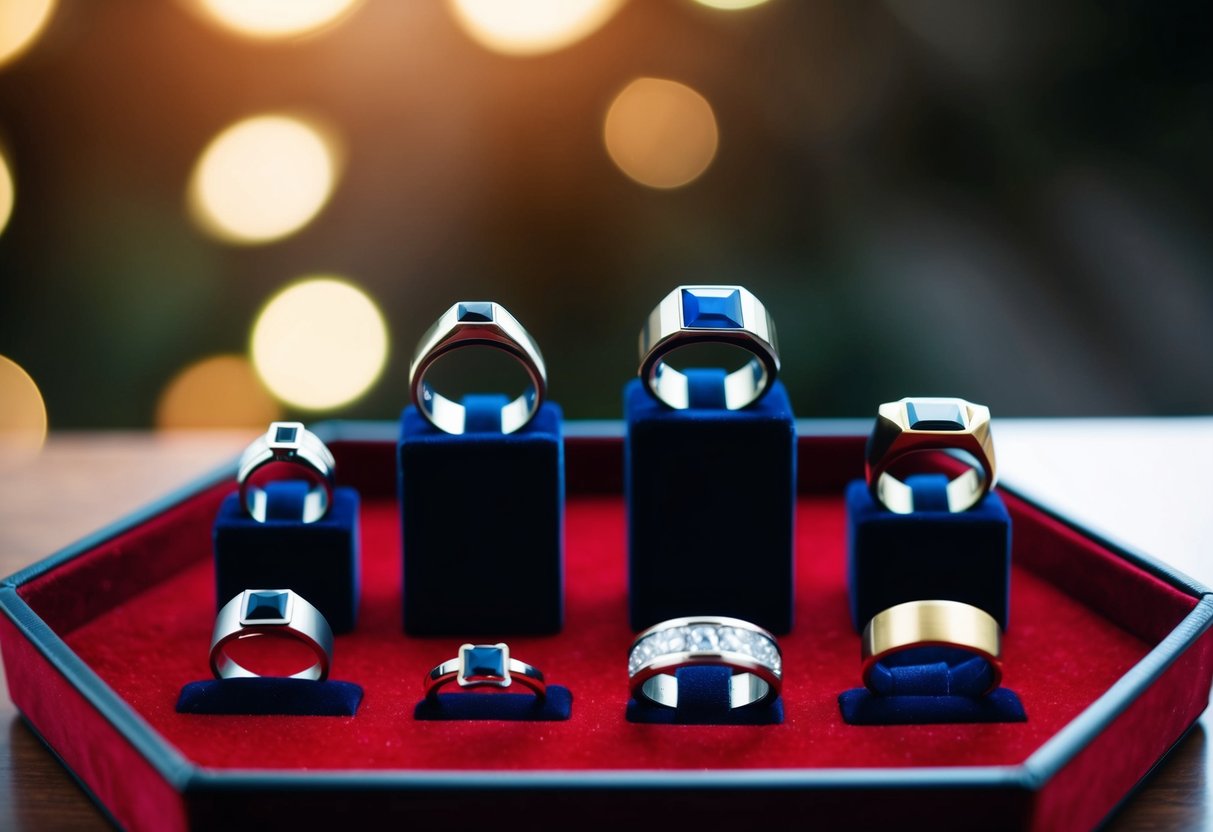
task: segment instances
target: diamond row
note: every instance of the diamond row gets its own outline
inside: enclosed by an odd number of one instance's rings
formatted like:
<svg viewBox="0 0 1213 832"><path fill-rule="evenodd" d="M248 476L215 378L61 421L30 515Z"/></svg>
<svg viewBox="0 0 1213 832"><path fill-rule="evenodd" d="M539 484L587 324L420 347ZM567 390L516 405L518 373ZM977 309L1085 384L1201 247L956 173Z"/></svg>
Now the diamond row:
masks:
<svg viewBox="0 0 1213 832"><path fill-rule="evenodd" d="M629 675L635 675L640 668L656 657L669 654L688 652L732 652L750 657L769 668L777 675L781 675L782 663L779 648L770 638L754 631L735 627L706 624L673 627L650 634L635 644L629 656Z"/></svg>

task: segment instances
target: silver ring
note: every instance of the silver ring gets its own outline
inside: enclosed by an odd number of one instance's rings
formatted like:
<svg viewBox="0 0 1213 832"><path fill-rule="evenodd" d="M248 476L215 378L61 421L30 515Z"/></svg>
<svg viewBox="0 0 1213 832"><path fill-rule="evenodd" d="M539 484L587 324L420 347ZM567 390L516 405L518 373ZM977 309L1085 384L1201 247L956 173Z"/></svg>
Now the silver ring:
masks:
<svg viewBox="0 0 1213 832"><path fill-rule="evenodd" d="M730 707L734 709L756 704L768 704L779 696L782 676L782 654L775 637L763 628L739 619L719 616L697 616L672 619L648 628L636 637L630 650L628 670L632 697L638 702L643 699L658 705L673 708L678 705L678 686L675 671L684 667L710 665L727 667L733 671L730 687Z"/></svg>
<svg viewBox="0 0 1213 832"><path fill-rule="evenodd" d="M278 479L285 478L285 469L289 467L293 476L303 475L311 486L305 498L302 522L312 523L323 517L332 501L335 460L327 446L300 422L273 422L266 433L253 441L243 453L239 462L237 478L241 503L253 519L259 522L267 522L267 495L261 484L271 478Z"/></svg>
<svg viewBox="0 0 1213 832"><path fill-rule="evenodd" d="M211 641L210 663L213 674L219 679L255 678L261 675L239 664L226 654L227 646L236 640L265 636L295 639L309 647L317 657L314 664L286 678L322 681L327 678L331 663L333 644L333 634L327 621L317 609L298 594L288 589L248 589L231 599L217 614Z"/></svg>
<svg viewBox="0 0 1213 832"><path fill-rule="evenodd" d="M531 336L505 308L494 302L457 302L435 322L419 342L409 372L411 401L432 424L448 434L464 434L466 427L466 412L462 405L437 393L425 380L426 373L437 360L456 349L468 346L486 346L502 350L517 360L527 373L531 384L519 396L501 408L501 433L509 434L522 428L534 417L546 395L546 367L538 346Z"/></svg>
<svg viewBox="0 0 1213 832"><path fill-rule="evenodd" d="M639 374L652 394L673 409L689 408L689 390L687 376L664 363L668 353L692 343L714 342L730 344L744 349L755 356L742 367L729 373L725 379L725 407L730 410L741 409L762 397L776 378L780 365L773 320L763 305L752 293L740 286L679 286L663 299L650 315L639 339L640 365Z"/></svg>
<svg viewBox="0 0 1213 832"><path fill-rule="evenodd" d="M426 674L424 684L427 699L436 699L440 688L454 681L461 688L472 688L485 687L507 689L517 683L529 689L540 702L546 697L546 686L543 674L536 668L510 656L508 647L504 642L491 645L466 643L460 646L458 656L439 664Z"/></svg>

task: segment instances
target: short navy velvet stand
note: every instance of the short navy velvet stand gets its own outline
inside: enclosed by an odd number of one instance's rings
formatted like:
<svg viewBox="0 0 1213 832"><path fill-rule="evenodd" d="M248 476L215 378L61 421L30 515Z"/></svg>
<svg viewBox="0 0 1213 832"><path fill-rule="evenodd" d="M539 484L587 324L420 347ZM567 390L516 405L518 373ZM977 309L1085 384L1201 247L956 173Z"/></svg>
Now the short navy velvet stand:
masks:
<svg viewBox="0 0 1213 832"><path fill-rule="evenodd" d="M861 725L1026 722L1026 714L1018 696L1009 689L999 688L983 696L991 681L991 669L986 660L959 649L942 647L925 647L893 655L879 664L872 675L872 690L861 688L846 691L839 695L840 710L846 724Z"/></svg>
<svg viewBox="0 0 1213 832"><path fill-rule="evenodd" d="M355 683L328 680L323 682L288 678L262 677L258 678L216 679L187 683L181 691L176 708L179 713L215 715L354 716L363 697L363 689Z"/></svg>
<svg viewBox="0 0 1213 832"><path fill-rule="evenodd" d="M674 674L678 682L678 707L670 708L641 700L629 699L626 711L627 720L634 723L704 725L766 725L783 723L784 714L781 697L765 705L752 705L734 709L729 707L731 669L726 667L708 666L695 666L676 670Z"/></svg>
<svg viewBox="0 0 1213 832"><path fill-rule="evenodd" d="M629 610L631 629L638 631L668 619L685 615L725 615L740 618L782 635L791 629L793 597L793 528L796 469L795 423L786 390L778 380L761 400L737 412L723 409L723 370L688 370L691 407L677 411L657 401L637 378L625 387L625 477L629 530Z"/></svg>
<svg viewBox="0 0 1213 832"><path fill-rule="evenodd" d="M878 613L900 603L919 600L953 600L976 606L993 616L1005 632L1008 622L1011 552L1011 529L1009 513L999 495L991 493L970 510L954 513L947 511L945 475L908 476L905 483L911 487L916 510L910 514L891 513L872 498L864 481L851 482L846 491L850 607L853 625L858 632Z"/></svg>
<svg viewBox="0 0 1213 832"><path fill-rule="evenodd" d="M531 693L439 693L435 700L427 698L420 701L414 708L414 718L418 720L445 721L480 720L529 721L563 721L571 718L572 695L568 688L557 685L548 685L544 700L540 701Z"/></svg>
<svg viewBox="0 0 1213 832"><path fill-rule="evenodd" d="M561 412L557 404L544 403L532 421L514 433L502 435L499 415L505 396L466 396L467 433L450 435L433 426L412 405L404 410L398 456L399 492L403 533L403 611L405 632L415 635L508 635L557 633L562 627L564 602L563 569L564 468Z"/></svg>
<svg viewBox="0 0 1213 832"><path fill-rule="evenodd" d="M308 483L301 481L279 481L266 484L267 518L263 524L248 515L235 492L223 500L213 527L217 610L245 589L291 588L323 613L334 633L350 632L356 625L360 584L360 556L359 496L355 490L344 486L334 490L332 503L323 518L308 524L301 522Z"/></svg>

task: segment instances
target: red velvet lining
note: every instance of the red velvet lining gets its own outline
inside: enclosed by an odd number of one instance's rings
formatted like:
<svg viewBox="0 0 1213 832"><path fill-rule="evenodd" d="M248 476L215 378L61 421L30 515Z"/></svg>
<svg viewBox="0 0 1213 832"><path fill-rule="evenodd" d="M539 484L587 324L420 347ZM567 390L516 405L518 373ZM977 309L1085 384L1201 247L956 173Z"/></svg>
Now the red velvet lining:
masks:
<svg viewBox="0 0 1213 832"><path fill-rule="evenodd" d="M455 653L459 639L408 639L400 632L398 519L394 499L366 499L363 515L364 590L359 630L337 639L333 677L362 683L367 695L357 718L214 717L178 715L172 708L182 684L207 676L207 650L212 619L209 526L216 495L204 494L177 509L171 520L187 533L172 540L171 561L193 564L70 632L66 641L113 688L188 757L204 766L224 768L416 769L798 768L1010 764L1020 762L1102 693L1152 647L1023 567L1013 570L1012 625L1005 644L1005 684L1020 693L1030 716L1027 724L854 727L841 723L835 696L858 682L859 645L847 619L842 498L806 495L799 503L797 522L797 618L794 632L781 640L785 652L785 724L765 727L636 726L625 721L627 630L624 515L619 497L572 496L567 515L568 619L563 635L509 640L512 652L574 691L573 719L563 724L417 722L410 717L426 670ZM1036 561L1022 552L1024 545L1047 547L1049 569L1115 590L1126 627L1143 634L1171 629L1196 601L1135 569L1040 513L1016 506L1016 561ZM55 608L62 597L76 609L88 591L78 580L129 587L145 563L167 555L162 523L132 531L21 589L39 614L51 621L77 620Z"/></svg>

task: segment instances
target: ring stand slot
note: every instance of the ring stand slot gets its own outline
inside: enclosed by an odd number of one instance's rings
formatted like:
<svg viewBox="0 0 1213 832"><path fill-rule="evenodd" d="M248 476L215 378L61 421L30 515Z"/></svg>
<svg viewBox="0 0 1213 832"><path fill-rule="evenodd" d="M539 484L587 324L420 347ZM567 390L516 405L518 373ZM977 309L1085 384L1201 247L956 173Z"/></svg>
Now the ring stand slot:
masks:
<svg viewBox="0 0 1213 832"><path fill-rule="evenodd" d="M570 719L572 706L572 694L568 688L558 685L548 685L544 699L539 700L531 693L439 693L435 697L422 699L414 708L415 720L446 721L469 721L492 720L515 721L561 721Z"/></svg>
<svg viewBox="0 0 1213 832"><path fill-rule="evenodd" d="M216 611L236 595L251 587L289 588L308 599L324 616L334 633L350 632L356 627L360 585L360 502L358 492L348 487L336 488L328 512L316 522L305 523L301 520L310 485L300 480L283 480L265 484L266 522L258 522L248 515L236 493L229 494L221 504L213 526L213 547L215 570Z"/></svg>
<svg viewBox="0 0 1213 832"><path fill-rule="evenodd" d="M795 427L790 402L782 384L776 380L763 398L740 411L723 409L724 370L687 370L691 408L675 410L656 400L636 378L624 390L626 428L625 473L628 519L629 571L629 615L631 628L637 632L665 619L708 613L744 619L780 635L792 628L793 582L793 522L796 475Z"/></svg>
<svg viewBox="0 0 1213 832"><path fill-rule="evenodd" d="M403 530L403 619L405 631L413 635L459 635L481 632L508 634L551 634L561 630L564 610L563 537L564 471L561 410L552 402L543 403L533 420L512 434L501 434L500 415L506 396L471 394L462 400L467 413L465 434L447 434L430 424L413 405L403 411L398 452L399 503Z"/></svg>
<svg viewBox="0 0 1213 832"><path fill-rule="evenodd" d="M777 697L768 703L761 703L735 708L730 708L730 694L733 672L729 667L704 665L677 669L673 675L678 685L677 706L672 708L633 698L627 702L626 717L629 722L653 724L716 725L770 725L782 723L784 718L782 698Z"/></svg>
<svg viewBox="0 0 1213 832"><path fill-rule="evenodd" d="M190 714L262 716L267 715L305 716L355 716L363 697L363 689L355 683L334 680L318 681L302 679L259 677L255 678L213 679L188 683L181 690L176 707L177 712Z"/></svg>

